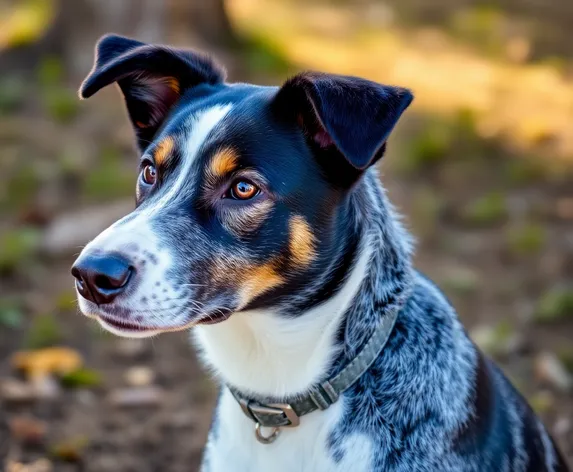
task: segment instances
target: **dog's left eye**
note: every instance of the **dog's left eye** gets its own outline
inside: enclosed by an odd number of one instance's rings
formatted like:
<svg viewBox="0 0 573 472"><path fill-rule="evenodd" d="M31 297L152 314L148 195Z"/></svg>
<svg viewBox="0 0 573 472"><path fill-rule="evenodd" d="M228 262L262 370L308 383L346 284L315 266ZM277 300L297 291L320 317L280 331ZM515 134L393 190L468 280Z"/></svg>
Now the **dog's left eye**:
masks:
<svg viewBox="0 0 573 472"><path fill-rule="evenodd" d="M236 200L248 200L254 197L260 193L260 190L257 186L250 182L245 180L237 180L231 187L229 191L228 196Z"/></svg>

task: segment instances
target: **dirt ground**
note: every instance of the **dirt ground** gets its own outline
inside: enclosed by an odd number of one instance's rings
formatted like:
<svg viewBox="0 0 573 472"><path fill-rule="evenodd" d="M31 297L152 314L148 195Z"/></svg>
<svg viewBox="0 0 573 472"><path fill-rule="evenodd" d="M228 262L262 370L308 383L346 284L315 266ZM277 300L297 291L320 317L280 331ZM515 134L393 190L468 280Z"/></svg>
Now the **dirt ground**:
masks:
<svg viewBox="0 0 573 472"><path fill-rule="evenodd" d="M75 255L90 238L131 208L135 169L132 135L115 90L104 91L98 98L80 105L57 80L57 65L46 63L38 74L39 84L8 83L12 94L24 97L16 106L0 93L0 341L0 421L8 421L8 432L0 426L0 457L7 448L12 471L103 472L197 471L216 396L216 387L200 367L187 333L168 334L146 341L121 340L103 332L94 322L77 313L69 270ZM436 281L451 299L472 337L494 358L538 412L573 467L573 161L560 155L553 159L554 144L563 136L563 143L570 142L570 129L537 132L534 142L518 147L513 140L481 132L480 123L466 108L465 95L449 107L460 107L459 114L434 116L429 109L442 99L435 89L424 90L421 78L415 85L423 106L414 106L389 143L389 150L381 166L381 179L418 241L416 261L419 268ZM84 372L63 380L52 376L34 377L15 370L13 353L23 350L35 350L62 345L83 356ZM571 79L560 78L564 90L572 90ZM310 47L296 50L298 55L310 54ZM525 87L519 96L534 96ZM298 67L309 67L304 57ZM514 122L518 109L508 118ZM559 108L560 118L569 116ZM498 68L490 75L500 77Z"/></svg>

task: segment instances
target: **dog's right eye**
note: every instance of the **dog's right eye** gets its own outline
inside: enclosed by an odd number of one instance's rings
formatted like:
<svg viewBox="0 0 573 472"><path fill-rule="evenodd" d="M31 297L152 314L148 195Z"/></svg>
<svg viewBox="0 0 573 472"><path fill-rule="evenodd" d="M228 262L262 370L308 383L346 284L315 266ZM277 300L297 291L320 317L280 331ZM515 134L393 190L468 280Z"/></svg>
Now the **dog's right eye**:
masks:
<svg viewBox="0 0 573 472"><path fill-rule="evenodd" d="M229 191L229 195L232 199L239 200L248 200L256 196L260 193L260 189L256 186L250 182L245 180L237 180L231 187Z"/></svg>
<svg viewBox="0 0 573 472"><path fill-rule="evenodd" d="M141 174L141 178L144 184L151 186L155 184L157 178L157 174L155 166L150 163L149 163L144 166Z"/></svg>

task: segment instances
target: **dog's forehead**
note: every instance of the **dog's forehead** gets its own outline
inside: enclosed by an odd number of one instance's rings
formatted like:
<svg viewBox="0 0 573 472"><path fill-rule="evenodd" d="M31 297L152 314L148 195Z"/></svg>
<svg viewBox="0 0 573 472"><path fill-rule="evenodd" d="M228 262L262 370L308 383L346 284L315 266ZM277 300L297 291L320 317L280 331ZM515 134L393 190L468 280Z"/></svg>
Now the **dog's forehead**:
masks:
<svg viewBox="0 0 573 472"><path fill-rule="evenodd" d="M183 167L189 178L202 176L209 173L209 169L221 170L242 167L251 167L264 171L273 179L284 181L295 167L294 156L301 146L292 135L294 128L288 132L273 114L271 104L278 88L245 84L224 85L201 87L189 91L168 119L164 127L145 153L152 156L157 165L164 165L179 173Z"/></svg>
<svg viewBox="0 0 573 472"><path fill-rule="evenodd" d="M230 109L224 120L219 123L217 128L220 128L232 121L234 123L242 121L248 122L255 116L261 117L261 113L268 105L276 91L276 87L267 87L244 84L221 84L223 85L197 87L188 91L183 97L168 119L162 134L168 133L175 134L188 133L198 122L197 118L207 110L214 108L218 108L230 105Z"/></svg>
<svg viewBox="0 0 573 472"><path fill-rule="evenodd" d="M218 146L228 146L241 147L249 136L260 135L262 130L268 129L268 106L277 89L276 87L268 87L245 84L221 84L214 86L202 86L189 90L171 113L161 131L147 149L145 153L154 157L157 164L162 164L168 157L177 153L184 158L189 152L188 146L201 148L194 150L197 158L206 153L197 151L205 151Z"/></svg>

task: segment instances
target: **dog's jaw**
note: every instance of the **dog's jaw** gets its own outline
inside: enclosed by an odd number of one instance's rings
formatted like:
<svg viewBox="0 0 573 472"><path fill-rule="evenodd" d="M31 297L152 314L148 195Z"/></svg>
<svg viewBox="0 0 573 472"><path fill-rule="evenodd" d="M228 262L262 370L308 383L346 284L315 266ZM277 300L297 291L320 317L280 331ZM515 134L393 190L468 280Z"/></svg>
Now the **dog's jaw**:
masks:
<svg viewBox="0 0 573 472"><path fill-rule="evenodd" d="M325 302L309 310L295 319L290 319L267 310L255 310L236 313L223 323L210 326L196 326L194 334L204 362L225 382L239 388L259 395L279 398L299 394L308 390L323 375L337 355L336 334L345 313L356 295L367 272L373 249L365 236L354 264L344 284L336 294Z"/></svg>

